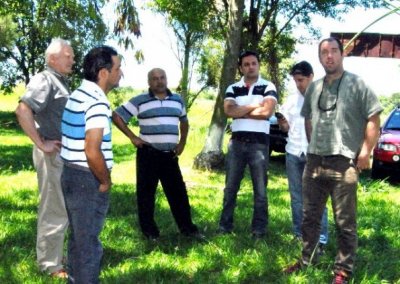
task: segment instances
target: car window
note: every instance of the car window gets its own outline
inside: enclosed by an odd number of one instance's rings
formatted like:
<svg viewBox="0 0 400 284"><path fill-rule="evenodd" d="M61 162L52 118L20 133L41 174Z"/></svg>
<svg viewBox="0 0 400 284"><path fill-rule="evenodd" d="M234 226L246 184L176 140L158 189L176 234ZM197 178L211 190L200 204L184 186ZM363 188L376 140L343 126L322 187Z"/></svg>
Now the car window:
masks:
<svg viewBox="0 0 400 284"><path fill-rule="evenodd" d="M400 111L397 111L393 113L393 114L390 118L387 124L386 128L389 129L395 129L400 130Z"/></svg>

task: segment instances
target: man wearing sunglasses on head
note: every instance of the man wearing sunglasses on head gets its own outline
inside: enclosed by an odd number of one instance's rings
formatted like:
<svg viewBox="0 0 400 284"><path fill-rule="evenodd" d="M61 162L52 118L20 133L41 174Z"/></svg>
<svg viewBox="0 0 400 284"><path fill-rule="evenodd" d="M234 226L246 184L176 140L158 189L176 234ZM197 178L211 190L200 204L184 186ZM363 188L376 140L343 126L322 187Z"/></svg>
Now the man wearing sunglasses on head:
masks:
<svg viewBox="0 0 400 284"><path fill-rule="evenodd" d="M356 202L357 184L360 171L369 168L369 160L370 154L378 138L380 123L380 115L382 108L377 97L360 77L344 70L343 65L344 56L342 43L337 38L328 38L322 40L319 45L319 59L324 69L326 74L323 78L312 83L305 93L305 100L301 113L305 120L305 125L309 146L307 152L307 161L303 177L303 222L302 227L303 247L301 260L286 268L284 272L290 274L316 262L318 255L314 253L318 244L321 227L321 219L328 197L331 197L334 217L337 229L338 249L333 270L334 274L333 283L348 283L349 279L353 272L357 243Z"/></svg>

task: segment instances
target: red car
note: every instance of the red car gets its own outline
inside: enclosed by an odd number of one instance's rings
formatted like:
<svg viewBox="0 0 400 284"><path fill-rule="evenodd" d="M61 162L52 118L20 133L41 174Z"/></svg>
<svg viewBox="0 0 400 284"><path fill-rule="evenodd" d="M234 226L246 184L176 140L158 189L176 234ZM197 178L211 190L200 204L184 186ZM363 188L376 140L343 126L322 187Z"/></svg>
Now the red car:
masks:
<svg viewBox="0 0 400 284"><path fill-rule="evenodd" d="M374 149L373 154L373 161L372 165L371 176L373 179L382 178L389 176L396 172L400 172L400 104L391 112L384 124L381 128L380 136L377 144Z"/></svg>

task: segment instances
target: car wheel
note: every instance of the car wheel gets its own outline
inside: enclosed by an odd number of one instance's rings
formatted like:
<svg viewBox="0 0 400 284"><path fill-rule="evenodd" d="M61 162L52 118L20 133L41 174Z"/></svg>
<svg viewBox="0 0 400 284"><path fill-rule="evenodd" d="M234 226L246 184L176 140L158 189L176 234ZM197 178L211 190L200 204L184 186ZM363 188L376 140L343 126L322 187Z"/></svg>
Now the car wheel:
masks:
<svg viewBox="0 0 400 284"><path fill-rule="evenodd" d="M374 179L382 179L384 178L384 174L382 168L379 166L375 160L373 160L371 171L371 178Z"/></svg>

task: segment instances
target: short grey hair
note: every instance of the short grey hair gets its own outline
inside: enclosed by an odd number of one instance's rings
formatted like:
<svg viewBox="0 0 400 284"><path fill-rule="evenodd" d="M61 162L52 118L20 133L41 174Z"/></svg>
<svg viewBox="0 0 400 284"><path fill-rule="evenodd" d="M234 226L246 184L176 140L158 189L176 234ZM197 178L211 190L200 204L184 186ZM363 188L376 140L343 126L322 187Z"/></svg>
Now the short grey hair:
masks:
<svg viewBox="0 0 400 284"><path fill-rule="evenodd" d="M58 54L59 54L64 46L71 46L69 41L59 38L53 38L50 43L45 52L45 62L47 66L51 55Z"/></svg>

